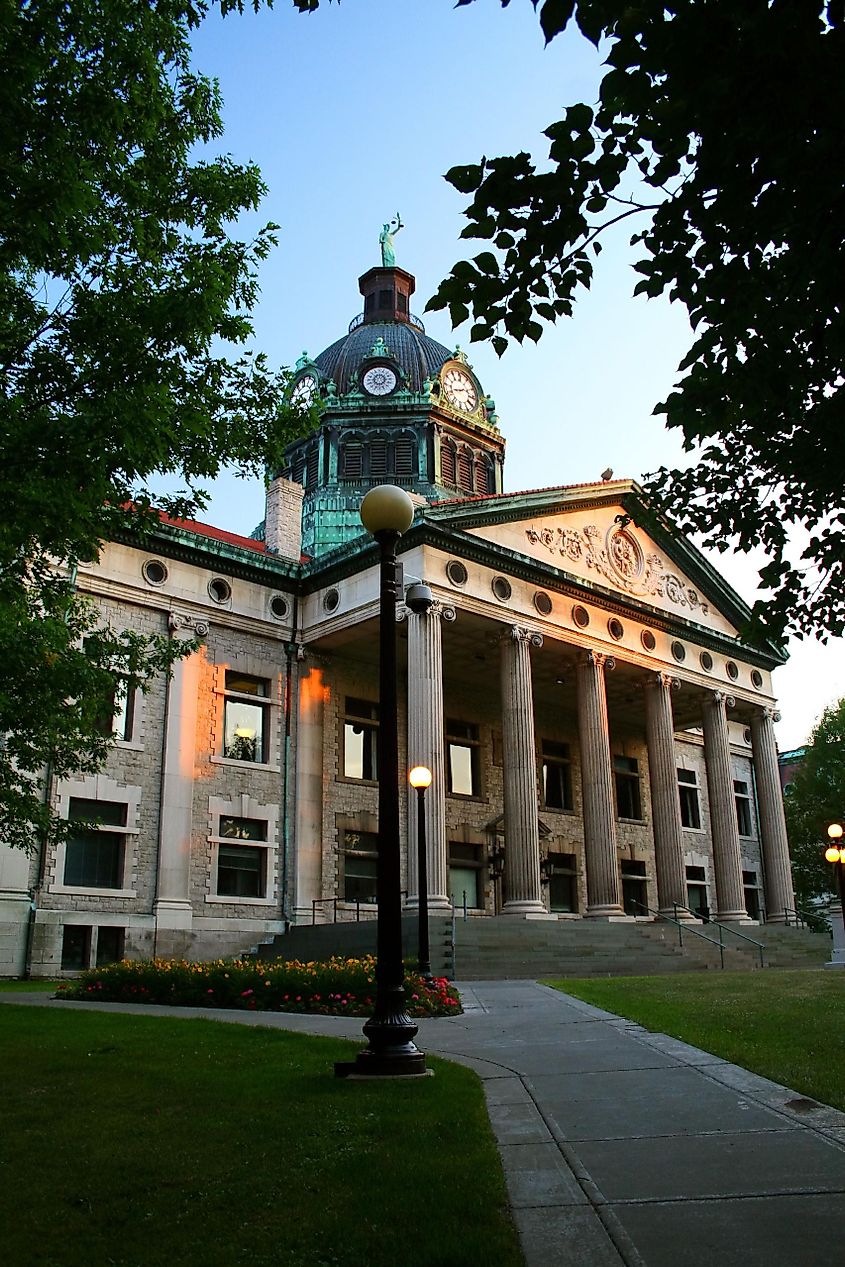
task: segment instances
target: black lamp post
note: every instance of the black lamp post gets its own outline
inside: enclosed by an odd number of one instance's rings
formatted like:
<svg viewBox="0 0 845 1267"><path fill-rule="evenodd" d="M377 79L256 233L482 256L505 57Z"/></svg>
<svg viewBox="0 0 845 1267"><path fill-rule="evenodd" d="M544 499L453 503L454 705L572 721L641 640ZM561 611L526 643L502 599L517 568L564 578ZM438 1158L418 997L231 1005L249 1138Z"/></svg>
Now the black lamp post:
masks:
<svg viewBox="0 0 845 1267"><path fill-rule="evenodd" d="M827 832L830 843L825 852L825 859L834 865L843 921L843 929L845 929L845 849L842 845L843 827L839 822L829 824Z"/></svg>
<svg viewBox="0 0 845 1267"><path fill-rule="evenodd" d="M339 1062L334 1066L337 1077L364 1077L425 1075L425 1056L413 1043L418 1029L405 1010L404 972L401 935L401 886L400 875L396 620L396 609L399 593L396 558L397 540L412 525L414 506L404 489L391 485L377 485L363 499L360 512L363 526L376 537L380 547L379 687L378 774L377 942L376 997L375 1011L362 1028L369 1044L353 1062Z"/></svg>
<svg viewBox="0 0 845 1267"><path fill-rule="evenodd" d="M418 872L418 948L419 970L421 975L428 984L433 978L430 961L428 910L425 793L432 781L432 772L426 766L415 766L410 770L409 781L417 794L417 850Z"/></svg>

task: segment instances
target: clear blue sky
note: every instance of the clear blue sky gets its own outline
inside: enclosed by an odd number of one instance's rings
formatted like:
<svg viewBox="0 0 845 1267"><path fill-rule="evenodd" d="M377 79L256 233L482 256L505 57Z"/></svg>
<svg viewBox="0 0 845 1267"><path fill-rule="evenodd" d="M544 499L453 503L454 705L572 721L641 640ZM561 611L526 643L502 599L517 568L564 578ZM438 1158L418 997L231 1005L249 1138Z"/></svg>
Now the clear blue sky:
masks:
<svg viewBox="0 0 845 1267"><path fill-rule="evenodd" d="M194 37L196 67L221 81L226 131L217 149L259 164L270 191L253 225L272 220L281 226L279 247L261 271L262 296L255 316L256 343L276 366L292 365L303 349L314 355L343 333L360 306L356 277L379 260L378 235L382 223L398 210L406 226L396 238L397 263L417 276L414 310L422 316L426 301L457 259L483 245L459 241L465 199L441 178L450 166L527 148L541 160L547 145L541 131L575 101L596 100L601 57L576 31L545 46L531 0L513 0L508 9L488 0L455 9L451 0L343 0L302 16L285 0L276 0L276 10L221 18L215 10ZM609 465L618 477L640 477L658 465L681 460L679 442L651 412L675 382L675 370L690 341L685 311L662 300L634 299L627 226L603 250L591 293L579 300L574 318L547 329L538 345L513 346L500 361L488 347L468 344L468 325L453 333L445 313L423 316L428 332L449 346L461 342L486 390L494 397L507 444L506 489L512 491L595 479ZM784 714L777 735L782 749L800 745L823 706L845 694L845 658L841 641L828 646L793 644L791 663L774 678ZM206 520L234 531L249 532L263 516L261 485L223 477L214 487ZM745 598L754 597L754 571L747 560L717 556L713 562Z"/></svg>

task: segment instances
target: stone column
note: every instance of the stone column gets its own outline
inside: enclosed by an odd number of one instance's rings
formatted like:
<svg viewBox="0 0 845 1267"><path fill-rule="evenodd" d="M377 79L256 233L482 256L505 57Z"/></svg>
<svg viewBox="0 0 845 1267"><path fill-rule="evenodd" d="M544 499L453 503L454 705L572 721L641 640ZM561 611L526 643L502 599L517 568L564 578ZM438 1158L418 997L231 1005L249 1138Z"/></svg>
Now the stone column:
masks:
<svg viewBox="0 0 845 1267"><path fill-rule="evenodd" d="M294 916L296 924L311 923L314 912L311 901L323 896L322 887L324 760L324 712L329 693L324 676L324 666L312 661L308 664L300 660L298 677L295 752L294 880ZM316 909L318 923L331 918L331 913L322 902Z"/></svg>
<svg viewBox="0 0 845 1267"><path fill-rule="evenodd" d="M190 900L190 873L198 696L200 683L201 659L197 652L176 660L167 688L166 718L163 753L159 832L158 871L154 912L156 923L156 954L179 954L188 944L178 936L177 930L190 930L192 923L192 908ZM208 636L208 624L187 615L169 613L168 626L171 637L185 641Z"/></svg>
<svg viewBox="0 0 845 1267"><path fill-rule="evenodd" d="M678 918L693 918L686 908L686 875L684 862L683 833L678 788L671 692L679 686L679 681L667 673L658 672L648 676L645 686L646 727L658 897L658 907L661 913L675 917L675 903L681 908L677 913Z"/></svg>
<svg viewBox="0 0 845 1267"><path fill-rule="evenodd" d="M408 609L404 616L408 623L408 769L420 764L428 767L432 774L432 784L425 794L428 903L429 911L449 909L445 797L446 793L444 720L442 676L442 621L452 622L457 618L454 606L437 601L426 613L415 613ZM408 870L409 906L416 907L418 902L417 796L408 792Z"/></svg>
<svg viewBox="0 0 845 1267"><path fill-rule="evenodd" d="M753 758L765 880L766 914L767 922L784 922L786 908L794 909L795 904L784 811L773 725L780 718L772 709L763 708L753 714L751 724Z"/></svg>
<svg viewBox="0 0 845 1267"><path fill-rule="evenodd" d="M530 653L530 646L542 647L542 635L514 625L501 641L501 685L503 732L504 825L506 854L504 879L505 897L502 914L547 914L542 900L539 855L538 790Z"/></svg>
<svg viewBox="0 0 845 1267"><path fill-rule="evenodd" d="M717 691L711 693L705 701L703 709L706 773L708 789L717 901L717 918L725 921L750 922L744 904L740 845L730 755L727 709L735 704L733 698Z"/></svg>
<svg viewBox="0 0 845 1267"><path fill-rule="evenodd" d="M577 667L577 695L587 890L587 917L623 917L620 874L617 856L616 821L604 675L605 666L610 671L615 665L614 659L589 649L579 656Z"/></svg>

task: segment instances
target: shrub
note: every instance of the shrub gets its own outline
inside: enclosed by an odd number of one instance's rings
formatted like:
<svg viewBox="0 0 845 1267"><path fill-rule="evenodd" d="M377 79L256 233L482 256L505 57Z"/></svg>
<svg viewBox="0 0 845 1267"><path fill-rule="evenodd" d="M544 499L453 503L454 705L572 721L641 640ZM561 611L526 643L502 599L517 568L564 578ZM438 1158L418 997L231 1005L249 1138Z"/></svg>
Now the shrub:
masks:
<svg viewBox="0 0 845 1267"><path fill-rule="evenodd" d="M115 1002L339 1015L367 1016L372 1012L376 996L374 955L355 959L333 957L326 961L264 961L245 959L192 962L161 959L119 962L83 972L77 980L59 988L57 997ZM406 965L405 980L407 1011L413 1017L454 1015L461 1011L458 993L444 978L436 978L429 986L414 968Z"/></svg>

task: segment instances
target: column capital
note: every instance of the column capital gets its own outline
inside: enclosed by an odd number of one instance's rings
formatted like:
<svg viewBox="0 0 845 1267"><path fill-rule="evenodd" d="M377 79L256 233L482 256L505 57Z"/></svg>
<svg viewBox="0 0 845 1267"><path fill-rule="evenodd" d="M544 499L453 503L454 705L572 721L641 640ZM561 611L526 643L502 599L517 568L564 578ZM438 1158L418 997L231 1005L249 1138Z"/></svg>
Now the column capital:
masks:
<svg viewBox="0 0 845 1267"><path fill-rule="evenodd" d="M396 610L396 623L402 623L412 615L416 615L423 619L428 616L450 622L454 622L457 617L456 608L452 604L436 599L431 606L424 612L414 612L404 604L398 604Z"/></svg>
<svg viewBox="0 0 845 1267"><path fill-rule="evenodd" d="M726 710L734 707L736 703L735 697L724 691L719 690L708 692L705 698L705 704Z"/></svg>
<svg viewBox="0 0 845 1267"><path fill-rule="evenodd" d="M302 642L298 642L294 644L295 648L295 658L298 663L303 664L307 659L312 666L319 668L327 668L331 663L331 657L324 654L312 651L306 643Z"/></svg>
<svg viewBox="0 0 845 1267"><path fill-rule="evenodd" d="M751 720L758 719L762 720L766 719L774 723L781 721L781 714L776 708L766 705L760 705L755 708Z"/></svg>
<svg viewBox="0 0 845 1267"><path fill-rule="evenodd" d="M592 649L585 649L577 656L577 663L582 666L591 665L600 669L603 667L608 671L614 670L616 666L616 662L613 657L605 653Z"/></svg>
<svg viewBox="0 0 845 1267"><path fill-rule="evenodd" d="M185 613L170 611L167 620L169 634L178 634L186 638L192 637L205 638L209 632L209 622L201 618Z"/></svg>
<svg viewBox="0 0 845 1267"><path fill-rule="evenodd" d="M538 648L543 646L543 635L539 632L523 626L513 625L506 630L501 636L499 640L502 642L525 643Z"/></svg>
<svg viewBox="0 0 845 1267"><path fill-rule="evenodd" d="M669 673L661 671L655 671L647 674L643 681L643 687L651 689L656 689L661 688L667 690L676 690L680 689L680 680Z"/></svg>

